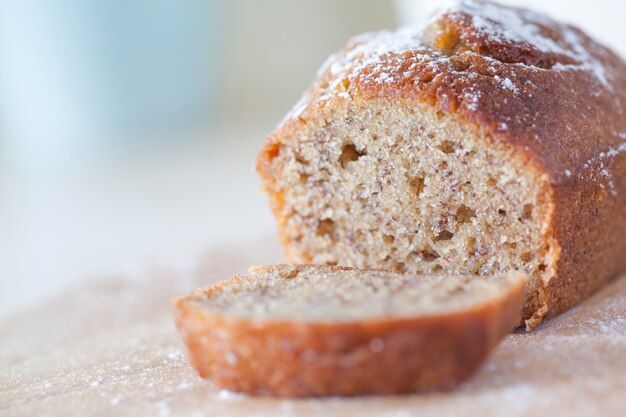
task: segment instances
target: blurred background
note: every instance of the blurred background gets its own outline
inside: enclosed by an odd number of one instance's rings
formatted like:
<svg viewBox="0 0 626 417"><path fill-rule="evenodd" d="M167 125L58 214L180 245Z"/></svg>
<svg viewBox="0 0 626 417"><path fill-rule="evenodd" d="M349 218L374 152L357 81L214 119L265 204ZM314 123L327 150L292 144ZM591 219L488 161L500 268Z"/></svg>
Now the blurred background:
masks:
<svg viewBox="0 0 626 417"><path fill-rule="evenodd" d="M298 99L325 58L356 33L419 23L437 8L451 2L443 0L135 0L122 1L8 0L0 2L0 317L25 308L78 282L136 269L153 262L187 265L211 247L222 245L236 246L274 235L273 221L254 169L254 159L267 134ZM529 0L505 2L538 9L578 25L626 57L626 3L621 0Z"/></svg>

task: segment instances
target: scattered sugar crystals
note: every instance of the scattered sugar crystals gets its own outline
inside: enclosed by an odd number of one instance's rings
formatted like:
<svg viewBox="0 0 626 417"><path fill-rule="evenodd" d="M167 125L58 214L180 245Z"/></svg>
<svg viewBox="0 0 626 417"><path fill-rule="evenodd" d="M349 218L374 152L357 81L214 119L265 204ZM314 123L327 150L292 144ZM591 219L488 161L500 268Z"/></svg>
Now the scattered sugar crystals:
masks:
<svg viewBox="0 0 626 417"><path fill-rule="evenodd" d="M218 395L220 399L231 400L240 400L246 397L245 395L240 393L224 389L220 390Z"/></svg>
<svg viewBox="0 0 626 417"><path fill-rule="evenodd" d="M410 415L407 410L417 410L426 415L458 415L459 410L469 409L478 415L494 414L511 415L574 413L581 405L586 407L584 415L619 415L623 409L597 409L618 404L605 400L622 394L626 365L623 356L626 346L626 277L613 282L577 307L548 321L530 333L519 331L506 338L475 377L451 393L410 395L394 398L343 399L338 398L285 402L273 399L260 399L217 388L210 382L199 379L184 358L180 339L173 327L168 309L170 295L180 292L174 284L183 278L168 276L161 280L152 276L142 284L133 283L137 301L122 311L106 311L107 325L103 327L100 306L87 304L81 309L81 318L88 319L68 336L54 340L55 329L48 329L53 321L68 330L76 318L66 314L68 306L74 312L75 293L66 294L57 304L44 305L41 310L23 317L21 324L0 346L2 359L11 359L16 366L0 367L0 386L5 399L3 411L10 415L118 415L195 416L248 415L251 411L260 416L335 415ZM239 270L263 260L243 258L241 253L256 253L260 248L253 246L234 252L229 268ZM102 297L101 284L81 289L84 297ZM212 258L211 268L218 269L226 256L222 252ZM368 346L373 351L384 349L384 342L373 337ZM43 336L43 345L26 337L34 334ZM111 293L109 301L114 305L115 293ZM95 325L96 333L87 333ZM63 307L55 313L55 306ZM51 320L40 320L43 315Z"/></svg>
<svg viewBox="0 0 626 417"><path fill-rule="evenodd" d="M518 92L518 89L516 85L508 78L504 78L504 79L497 75L495 75L494 78L497 81L502 85L502 87L516 93Z"/></svg>
<svg viewBox="0 0 626 417"><path fill-rule="evenodd" d="M558 62L551 68L555 70L572 69L580 69L590 71L599 83L608 90L612 90L612 88L606 68L594 57L586 49L583 44L583 38L568 25L559 24L559 29L562 34L564 46L543 34L539 26L533 22L551 26L554 22L542 15L529 10L516 10L505 8L486 2L479 2L471 0L467 0L460 3L459 10L473 15L472 24L477 30L491 39L503 42L521 42L536 48L541 52L555 54L567 57L575 62L571 64L563 64Z"/></svg>
<svg viewBox="0 0 626 417"><path fill-rule="evenodd" d="M481 96L481 91L477 90L471 90L464 93L464 97L470 102L467 104L467 108L472 111L474 111L478 109L479 99Z"/></svg>
<svg viewBox="0 0 626 417"><path fill-rule="evenodd" d="M376 82L379 83L391 82L392 80L391 76L388 73L384 72L383 72L376 78Z"/></svg>
<svg viewBox="0 0 626 417"><path fill-rule="evenodd" d="M609 171L606 165L622 152L626 152L626 142L625 142L616 147L610 147L608 150L601 152L596 156L587 160L583 166L583 172L579 177L584 180L586 175L590 179L598 182L602 185L606 182L613 196L617 196L617 191L614 182L613 173ZM605 181L601 181L603 177Z"/></svg>
<svg viewBox="0 0 626 417"><path fill-rule="evenodd" d="M520 43L536 49L540 52L553 55L557 61L549 70L522 63L505 64L487 55L481 57L487 62L491 62L489 69L492 73L500 73L493 76L502 88L514 94L524 94L532 98L532 93L526 94L513 71L509 76L502 75L502 69L509 64L511 68L522 67L527 70L558 71L585 71L597 81L598 89L612 90L613 75L596 57L601 54L590 53L585 46L586 38L566 24L559 23L533 11L504 8L488 2L466 0L451 9L445 10L431 19L430 24L441 18L445 11L450 19L465 19L464 14L472 15L471 24L474 30L491 40L504 43ZM318 72L318 93L306 93L286 117L298 119L313 100L322 106L334 97L351 100L351 89L347 87L367 68L366 78L379 85L400 82L415 76L416 61L402 67L397 62L388 57L412 51L411 59L426 62L438 75L444 71L456 71L449 57L434 51L424 40L424 27L412 26L396 30L362 34L351 39L346 49L330 56ZM463 93L463 100L468 111L477 111L479 107L479 92L468 91ZM557 40L548 37L540 25L557 26L562 36ZM509 126L503 122L497 125L499 131L509 130ZM475 77L479 74L465 71L463 77ZM532 86L532 82L528 80L523 84Z"/></svg>
<svg viewBox="0 0 626 417"><path fill-rule="evenodd" d="M593 328L597 329L600 333L607 334L614 334L617 332L624 332L626 325L626 315L618 315L609 320L593 318L588 319L586 323Z"/></svg>

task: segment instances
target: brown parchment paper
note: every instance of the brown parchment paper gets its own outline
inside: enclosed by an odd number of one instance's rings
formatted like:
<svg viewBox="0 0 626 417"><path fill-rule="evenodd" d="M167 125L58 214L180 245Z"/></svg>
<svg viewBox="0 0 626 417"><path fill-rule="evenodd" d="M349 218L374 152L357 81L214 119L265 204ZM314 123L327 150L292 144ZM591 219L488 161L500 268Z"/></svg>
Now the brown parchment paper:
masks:
<svg viewBox="0 0 626 417"><path fill-rule="evenodd" d="M531 332L517 331L504 341L476 377L453 392L390 397L335 398L306 400L282 400L247 397L217 389L211 382L200 380L187 363L184 350L173 324L170 303L171 297L245 271L249 265L273 263L282 259L279 248L270 239L248 247L214 250L190 271L153 265L137 274L128 274L93 280L28 312L13 316L0 323L0 416L118 416L122 415L169 416L380 416L397 417L420 416L626 416L626 276L615 280L580 306L548 322Z"/></svg>

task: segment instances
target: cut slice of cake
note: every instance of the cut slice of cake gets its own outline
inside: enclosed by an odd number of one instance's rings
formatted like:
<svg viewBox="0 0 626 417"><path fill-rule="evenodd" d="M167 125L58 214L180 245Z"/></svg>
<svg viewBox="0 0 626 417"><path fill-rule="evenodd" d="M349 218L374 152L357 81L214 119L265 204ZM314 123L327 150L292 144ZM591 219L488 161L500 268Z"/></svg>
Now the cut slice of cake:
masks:
<svg viewBox="0 0 626 417"><path fill-rule="evenodd" d="M471 376L503 337L519 322L527 275L518 272L488 277L472 276L422 275L332 266L300 265L277 265L250 268L251 276L239 276L175 300L176 323L187 347L190 361L201 377L211 379L222 388L251 394L295 397L339 395L392 394L448 389Z"/></svg>

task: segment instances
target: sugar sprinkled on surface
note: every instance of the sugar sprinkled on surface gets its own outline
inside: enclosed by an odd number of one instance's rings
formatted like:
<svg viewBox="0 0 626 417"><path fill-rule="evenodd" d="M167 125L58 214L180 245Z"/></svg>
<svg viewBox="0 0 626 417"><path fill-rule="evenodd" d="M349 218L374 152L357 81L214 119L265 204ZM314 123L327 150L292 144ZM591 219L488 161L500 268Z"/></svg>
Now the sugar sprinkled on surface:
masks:
<svg viewBox="0 0 626 417"><path fill-rule="evenodd" d="M529 10L508 8L489 3L466 0L459 5L436 14L428 24L435 24L445 14L453 20L468 15L473 16L471 20L472 30L482 34L492 41L517 43L523 47L534 48L542 53L553 54L556 61L550 68L540 68L520 62L503 62L488 55L481 55L481 60L489 63L489 69L500 86L512 94L533 97L531 80L521 83L515 69L526 71L582 71L590 74L591 82L595 79L599 89L611 90L613 76L596 57L584 46L587 41L586 37L571 27ZM331 99L352 100L352 85L356 77L363 77L363 81L381 85L409 81L411 77L419 77L415 70L418 61L433 69L435 79L444 73L457 71L452 63L452 58L433 48L423 27L404 27L394 31L384 31L359 35L350 40L346 49L330 56L318 71L318 83L313 90L305 94L285 118L299 119L311 104L324 106ZM473 112L480 110L480 92L469 90L459 97L468 111ZM532 114L516 116L516 123L532 125ZM554 28L562 35L553 39L542 29L542 25ZM508 120L497 120L496 125L499 131L509 130ZM472 71L463 71L463 77L476 78L479 74ZM392 58L401 54L406 56L399 61ZM440 98L448 101L446 93L442 92ZM509 75L503 75L507 68L511 70ZM508 99L504 97L503 102L507 104Z"/></svg>
<svg viewBox="0 0 626 417"><path fill-rule="evenodd" d="M387 73L383 72L376 78L376 82L381 83L388 82L392 81L392 80L391 76Z"/></svg>
<svg viewBox="0 0 626 417"><path fill-rule="evenodd" d="M471 91L467 91L464 95L465 98L469 100L469 103L467 104L467 108L472 111L478 110L479 100L482 94L481 91L477 90L473 90Z"/></svg>
<svg viewBox="0 0 626 417"><path fill-rule="evenodd" d="M473 15L472 20L473 27L491 39L512 42L521 42L532 46L545 53L553 53L571 58L576 63L568 64L558 63L551 68L555 70L574 69L589 70L600 84L608 90L613 90L604 66L592 56L583 45L581 36L568 25L559 24L559 28L567 47L559 45L556 41L544 35L538 26L532 22L549 25L554 23L542 15L529 10L521 9L516 10L502 7L486 2L478 2L471 0L464 0L458 9Z"/></svg>
<svg viewBox="0 0 626 417"><path fill-rule="evenodd" d="M472 14L472 25L492 39L499 39L509 41L524 42L531 45L534 45L543 52L566 54L569 52L557 44L554 40L542 35L537 25L525 21L525 19L546 23L546 19L542 15L526 10L522 12L483 2L465 1L460 4L460 10Z"/></svg>
<svg viewBox="0 0 626 417"><path fill-rule="evenodd" d="M518 90L517 88L509 78L505 78L502 82L502 85L506 88L514 92L518 92Z"/></svg>
<svg viewBox="0 0 626 417"><path fill-rule="evenodd" d="M624 332L626 323L626 319L622 315L618 315L609 319L603 318L590 318L585 322L593 328L597 328L601 333L608 334L614 334L617 332Z"/></svg>
<svg viewBox="0 0 626 417"><path fill-rule="evenodd" d="M516 85L508 78L503 78L495 74L494 79L498 82L499 82L504 89L507 89L515 93L519 91Z"/></svg>
<svg viewBox="0 0 626 417"><path fill-rule="evenodd" d="M81 304L75 293L66 294L63 298L5 324L10 331L0 337L0 385L3 390L3 410L9 415L46 415L64 417L71 415L188 415L197 417L219 415L248 415L251 411L261 416L411 415L416 409L423 415L458 415L460 410L469 410L478 415L620 415L623 409L622 397L626 367L623 356L626 346L626 276L611 283L575 308L546 322L531 333L517 332L506 338L476 376L453 392L442 394L427 393L390 398L348 399L336 398L286 402L270 399L260 399L218 389L210 382L197 377L182 354L182 345L172 326L169 305L170 295L180 293L181 276L147 276L145 281L120 284L115 291L102 291L111 281L79 289L84 300L100 298L101 302ZM219 277L263 261L264 257L249 259L246 254L262 253L264 247L273 245L269 242L230 254L229 271L222 271L225 254L213 255L207 268ZM134 292L136 301L111 311L121 290ZM81 322L67 312L82 306ZM206 285L206 273L189 287ZM54 339L60 328L65 330L64 336ZM279 247L270 256L280 258ZM102 381L98 386L90 387L92 381ZM125 373L119 373L127 366L131 368Z"/></svg>
<svg viewBox="0 0 626 417"><path fill-rule="evenodd" d="M580 174L580 178L584 180L586 175L591 179L600 183L601 186L608 186L611 192L614 196L618 194L615 188L613 174L607 167L607 163L623 152L626 152L626 141L616 147L611 147L586 161L583 165L583 173ZM604 178L604 182L602 182L600 177Z"/></svg>
<svg viewBox="0 0 626 417"><path fill-rule="evenodd" d="M221 389L218 394L220 399L233 400L238 400L246 398L244 394L224 389Z"/></svg>
<svg viewBox="0 0 626 417"><path fill-rule="evenodd" d="M167 354L167 358L171 359L172 360L180 360L184 359L184 355L181 350L177 350L170 352Z"/></svg>
<svg viewBox="0 0 626 417"><path fill-rule="evenodd" d="M331 55L318 71L318 78L328 71L332 78L320 100L325 101L340 93L340 85L344 79L353 80L362 69L370 65L380 65L383 61L383 57L391 53L400 54L404 52L424 48L421 39L421 27L403 27L394 32L388 31L383 31L375 33L366 33L355 37L350 40L348 48L344 53L338 53ZM381 72L373 81L380 83L393 81L392 76L386 72Z"/></svg>

